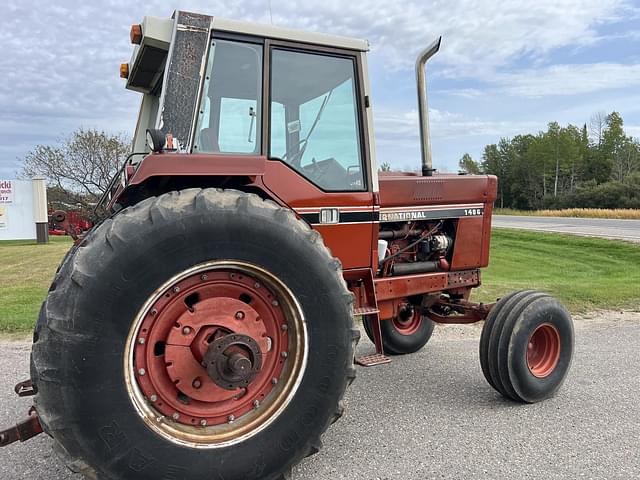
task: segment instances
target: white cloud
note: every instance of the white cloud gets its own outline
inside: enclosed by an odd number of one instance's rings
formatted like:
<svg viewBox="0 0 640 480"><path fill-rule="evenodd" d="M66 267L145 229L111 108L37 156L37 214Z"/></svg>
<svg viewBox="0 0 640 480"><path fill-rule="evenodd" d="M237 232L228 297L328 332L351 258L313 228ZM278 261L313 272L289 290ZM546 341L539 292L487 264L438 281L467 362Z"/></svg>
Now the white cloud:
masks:
<svg viewBox="0 0 640 480"><path fill-rule="evenodd" d="M434 140L443 140L463 137L486 136L511 136L537 130L545 125L535 121L498 121L476 117L470 117L464 114L438 110L430 108L430 125L431 135ZM376 142L383 145L399 142L414 142L419 140L419 122L417 110L404 111L384 109L378 111L374 110L376 134Z"/></svg>
<svg viewBox="0 0 640 480"><path fill-rule="evenodd" d="M499 87L519 96L556 95L572 82L584 92L636 84L632 77L640 78L637 70L630 70L619 62L571 71L568 66L546 67L539 72L530 68L531 64L546 59L557 48L586 46L603 39L600 27L639 14L630 0L514 0L499 2L492 0L462 0L454 2L414 0L391 2L387 0L332 0L297 2L272 0L274 24L282 26L366 38L372 43L372 54L391 77L396 70L411 71L416 53L441 33L444 37L442 50L434 60L438 65L435 74L459 80L480 78L486 82L497 79L489 88ZM161 0L138 2L123 0L37 2L37 8L29 2L9 0L5 8L5 22L0 32L0 43L3 47L3 79L0 83L0 110L4 126L0 134L0 170L37 143L52 142L81 125L114 131L132 131L139 102L139 96L127 91L118 76L118 64L130 57L129 26L141 20L144 15L170 16L176 3ZM456 107L461 113L446 113L447 107L433 112L432 127L434 138L456 139L486 135L511 135L530 128L508 116L498 122ZM269 22L267 0L182 0L179 5L182 9L253 21ZM389 111L376 113L379 142L398 145L401 141L418 142L417 115L391 104ZM448 92L470 103L482 96L485 89L461 87ZM514 62L524 65L525 70L514 71Z"/></svg>
<svg viewBox="0 0 640 480"><path fill-rule="evenodd" d="M583 95L603 90L636 87L640 87L640 64L627 65L618 63L596 63L592 64L553 65L546 68L521 70L516 73L507 73L497 74L492 78L493 83L501 85L504 92L510 95L520 97L536 97L566 95Z"/></svg>
<svg viewBox="0 0 640 480"><path fill-rule="evenodd" d="M417 52L439 35L444 35L442 51L437 60L448 66L447 73L455 76L490 70L511 60L523 56L539 57L556 48L571 45L586 45L599 39L597 26L618 20L623 12L631 8L624 0L541 0L534 2L528 0L496 2L492 0L462 0L454 2L435 2L415 1L391 2L387 0L358 1L326 0L322 4L273 1L274 22L288 26L301 25L305 28L368 38L371 42L373 52L384 56L388 66L392 68L411 68Z"/></svg>

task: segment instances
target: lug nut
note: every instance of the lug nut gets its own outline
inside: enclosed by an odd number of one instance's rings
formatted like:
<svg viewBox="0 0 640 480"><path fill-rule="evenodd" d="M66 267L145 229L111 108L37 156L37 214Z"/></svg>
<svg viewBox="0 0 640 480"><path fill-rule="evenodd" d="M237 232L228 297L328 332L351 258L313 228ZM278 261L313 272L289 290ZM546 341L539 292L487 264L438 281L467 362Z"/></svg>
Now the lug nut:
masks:
<svg viewBox="0 0 640 480"><path fill-rule="evenodd" d="M282 358L286 358L288 357L288 353L286 351L282 351L284 352L281 352L281 356Z"/></svg>
<svg viewBox="0 0 640 480"><path fill-rule="evenodd" d="M199 389L202 385L202 383L200 379L196 378L193 382L192 385L194 388Z"/></svg>
<svg viewBox="0 0 640 480"><path fill-rule="evenodd" d="M145 339L143 338L139 338L138 343L142 345L145 343Z"/></svg>
<svg viewBox="0 0 640 480"><path fill-rule="evenodd" d="M260 405L260 403L257 399L253 401L253 407L257 409Z"/></svg>
<svg viewBox="0 0 640 480"><path fill-rule="evenodd" d="M207 426L207 421L204 419L203 418L200 422L200 425L204 427L205 426Z"/></svg>
<svg viewBox="0 0 640 480"><path fill-rule="evenodd" d="M151 310L150 314L153 316L155 316L157 314L157 310L155 308Z"/></svg>
<svg viewBox="0 0 640 480"><path fill-rule="evenodd" d="M241 311L237 311L235 315L235 318L239 320L243 320L245 317L245 313Z"/></svg>
<svg viewBox="0 0 640 480"><path fill-rule="evenodd" d="M273 300L272 303L272 305L276 307L280 305L279 304L278 300Z"/></svg>
<svg viewBox="0 0 640 480"><path fill-rule="evenodd" d="M200 277L203 281L208 279L208 275L204 274L203 273Z"/></svg>
<svg viewBox="0 0 640 480"><path fill-rule="evenodd" d="M178 420L180 417L180 416L177 412L175 413L174 413L172 417L174 420Z"/></svg>
<svg viewBox="0 0 640 480"><path fill-rule="evenodd" d="M182 331L183 334L185 335L189 335L191 333L192 329L190 327L186 326L185 326Z"/></svg>
<svg viewBox="0 0 640 480"><path fill-rule="evenodd" d="M283 331L287 331L288 329L288 325L286 324L282 324L281 326L281 330Z"/></svg>
<svg viewBox="0 0 640 480"><path fill-rule="evenodd" d="M175 293L179 293L180 292L180 288L177 286L176 285L173 289L174 294Z"/></svg>
<svg viewBox="0 0 640 480"><path fill-rule="evenodd" d="M151 395L149 399L152 403L155 403L157 400L157 395L153 394L155 395Z"/></svg>
<svg viewBox="0 0 640 480"><path fill-rule="evenodd" d="M228 418L228 422L230 423L234 421L235 420L235 416L233 415L229 415Z"/></svg>
<svg viewBox="0 0 640 480"><path fill-rule="evenodd" d="M144 376L146 372L145 369L141 368L138 372L140 376Z"/></svg>
<svg viewBox="0 0 640 480"><path fill-rule="evenodd" d="M278 383L278 379L276 378L272 378L271 382L274 386L275 385Z"/></svg>
<svg viewBox="0 0 640 480"><path fill-rule="evenodd" d="M257 282L254 284L254 286L256 289L261 288L261 284Z"/></svg>

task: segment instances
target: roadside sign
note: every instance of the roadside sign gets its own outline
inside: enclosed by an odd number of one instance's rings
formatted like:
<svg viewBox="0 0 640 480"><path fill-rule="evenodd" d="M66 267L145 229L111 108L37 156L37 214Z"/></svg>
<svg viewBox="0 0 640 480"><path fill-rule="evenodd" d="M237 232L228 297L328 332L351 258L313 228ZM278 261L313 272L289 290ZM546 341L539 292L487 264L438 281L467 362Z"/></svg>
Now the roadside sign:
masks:
<svg viewBox="0 0 640 480"><path fill-rule="evenodd" d="M12 180L0 180L0 204L9 204L13 203L13 187Z"/></svg>
<svg viewBox="0 0 640 480"><path fill-rule="evenodd" d="M0 205L0 229L5 229L8 227L7 222L6 208L4 206Z"/></svg>

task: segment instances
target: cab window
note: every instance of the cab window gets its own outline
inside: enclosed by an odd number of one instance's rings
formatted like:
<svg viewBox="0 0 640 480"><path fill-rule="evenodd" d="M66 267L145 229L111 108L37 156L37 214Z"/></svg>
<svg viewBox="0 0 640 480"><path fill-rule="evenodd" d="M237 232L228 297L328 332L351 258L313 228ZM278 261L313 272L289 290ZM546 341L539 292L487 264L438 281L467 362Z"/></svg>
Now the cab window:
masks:
<svg viewBox="0 0 640 480"><path fill-rule="evenodd" d="M328 191L365 190L358 107L354 58L350 58L274 48L271 55L270 130L270 157L280 159L321 188Z"/></svg>
<svg viewBox="0 0 640 480"><path fill-rule="evenodd" d="M261 127L260 121L262 82L262 45L214 39L211 44L194 142L194 152L232 154L260 154Z"/></svg>

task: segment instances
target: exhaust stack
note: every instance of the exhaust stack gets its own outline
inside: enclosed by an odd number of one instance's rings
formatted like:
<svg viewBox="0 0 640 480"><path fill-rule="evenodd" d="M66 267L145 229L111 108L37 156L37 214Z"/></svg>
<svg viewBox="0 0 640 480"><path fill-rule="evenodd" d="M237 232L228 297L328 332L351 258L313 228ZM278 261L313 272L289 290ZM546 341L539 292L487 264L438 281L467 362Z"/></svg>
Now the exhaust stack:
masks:
<svg viewBox="0 0 640 480"><path fill-rule="evenodd" d="M434 171L432 164L432 155L430 139L429 121L425 65L428 60L439 51L442 37L438 37L438 39L420 53L416 61L416 73L419 113L422 163L422 176L432 176Z"/></svg>

